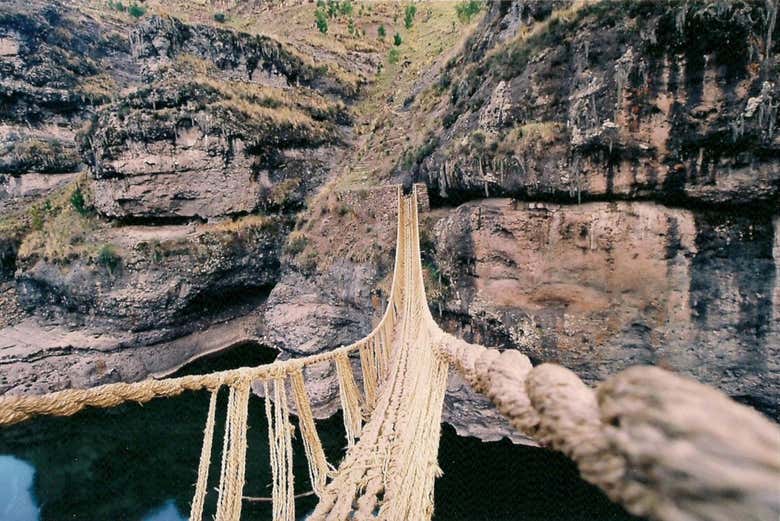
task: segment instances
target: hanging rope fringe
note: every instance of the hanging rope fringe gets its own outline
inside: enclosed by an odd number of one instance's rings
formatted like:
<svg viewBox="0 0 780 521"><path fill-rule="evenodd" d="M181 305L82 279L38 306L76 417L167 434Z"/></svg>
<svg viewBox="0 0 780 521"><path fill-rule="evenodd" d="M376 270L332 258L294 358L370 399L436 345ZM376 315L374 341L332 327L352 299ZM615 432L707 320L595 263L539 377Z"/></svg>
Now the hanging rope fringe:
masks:
<svg viewBox="0 0 780 521"><path fill-rule="evenodd" d="M208 475L211 458L212 446L215 421L216 404L219 387L212 391L210 399L206 423L204 430L204 439L199 464L197 481L191 507L190 521L202 521L203 510L207 489Z"/></svg>
<svg viewBox="0 0 780 521"><path fill-rule="evenodd" d="M273 488L272 493L272 521L295 521L294 483L292 444L291 440L293 427L289 422L289 413L284 379L278 378L273 381L273 404L271 397L268 382L263 382L265 394L265 407L268 426L268 435Z"/></svg>
<svg viewBox="0 0 780 521"><path fill-rule="evenodd" d="M247 426L248 402L250 390L248 380L230 388L224 438L219 493L216 517L216 521L239 521L242 507L242 496L245 479L245 465L247 441L246 434Z"/></svg>
<svg viewBox="0 0 780 521"><path fill-rule="evenodd" d="M363 380L366 410L364 412L367 418L374 409L376 403L377 383L377 366L376 347L374 339L370 339L367 343L360 348L359 351Z"/></svg>
<svg viewBox="0 0 780 521"><path fill-rule="evenodd" d="M299 424L305 452L308 462L309 476L313 491L320 497L325 486L327 477L331 469L327 461L314 421L311 409L309 396L306 390L302 370L290 375L292 388L298 413Z"/></svg>
<svg viewBox="0 0 780 521"><path fill-rule="evenodd" d="M362 416L359 391L355 382L348 356L345 354L336 357L336 364L339 387L339 391L348 446L348 448L353 447L356 439L360 437L362 424Z"/></svg>

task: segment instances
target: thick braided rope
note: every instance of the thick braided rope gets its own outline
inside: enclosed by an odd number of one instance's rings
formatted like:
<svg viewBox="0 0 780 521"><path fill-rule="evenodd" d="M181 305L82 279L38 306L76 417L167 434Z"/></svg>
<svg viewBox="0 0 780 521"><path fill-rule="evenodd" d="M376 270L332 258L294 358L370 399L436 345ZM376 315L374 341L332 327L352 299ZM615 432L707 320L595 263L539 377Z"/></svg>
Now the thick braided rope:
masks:
<svg viewBox="0 0 780 521"><path fill-rule="evenodd" d="M266 380L289 374L309 365L332 360L341 354L347 354L359 349L363 344L363 340L353 344L327 352L300 358L282 361L251 368L247 367L201 375L193 375L157 380L152 379L134 383L122 383L108 384L86 389L70 389L42 395L8 396L0 398L0 425L8 425L20 422L39 415L70 416L87 407L107 408L114 407L126 402L145 403L155 398L176 396L186 391L195 391L203 389L213 390L223 385L232 386L242 380Z"/></svg>
<svg viewBox="0 0 780 521"><path fill-rule="evenodd" d="M477 391L485 394L518 430L547 446L564 453L577 464L583 478L604 490L608 496L634 514L662 521L726 521L730 520L775 521L780 515L780 428L753 410L734 402L720 392L694 381L655 367L632 367L601 383L597 394L569 370L554 364L542 364L533 368L525 356L513 350L500 352L469 344L448 335L440 350L441 356L454 366Z"/></svg>
<svg viewBox="0 0 780 521"><path fill-rule="evenodd" d="M365 409L364 413L366 420L374 408L376 403L377 383L377 355L376 357L377 348L373 342L372 342L361 347L359 351L363 380L363 384L365 400Z"/></svg>
<svg viewBox="0 0 780 521"><path fill-rule="evenodd" d="M215 420L216 405L218 393L218 389L214 389L211 394L204 432L204 439L202 447L195 490L191 506L190 521L202 521L203 509L207 492L208 475L211 457Z"/></svg>
<svg viewBox="0 0 780 521"><path fill-rule="evenodd" d="M268 425L268 436L271 468L272 472L272 516L274 521L295 521L293 459L291 439L293 428L289 421L285 383L284 379L276 379L273 383L273 393L271 395L267 381L263 383L266 396L265 408Z"/></svg>
<svg viewBox="0 0 780 521"><path fill-rule="evenodd" d="M302 371L297 371L290 376L291 384L298 414L299 424L305 452L308 464L310 482L314 491L318 496L322 495L331 467L328 463L319 437L311 410L309 397L305 387Z"/></svg>
<svg viewBox="0 0 780 521"><path fill-rule="evenodd" d="M250 391L249 382L242 382L231 388L227 413L225 437L229 440L222 449L227 451L223 454L223 467L220 490L217 506L216 521L239 521L241 515L243 491L245 480L245 468L247 439L246 435L247 427L248 402Z"/></svg>
<svg viewBox="0 0 780 521"><path fill-rule="evenodd" d="M336 365L339 388L339 393L342 409L348 447L352 447L356 439L360 437L362 422L361 397L357 386L349 359L347 355L345 354L336 357Z"/></svg>

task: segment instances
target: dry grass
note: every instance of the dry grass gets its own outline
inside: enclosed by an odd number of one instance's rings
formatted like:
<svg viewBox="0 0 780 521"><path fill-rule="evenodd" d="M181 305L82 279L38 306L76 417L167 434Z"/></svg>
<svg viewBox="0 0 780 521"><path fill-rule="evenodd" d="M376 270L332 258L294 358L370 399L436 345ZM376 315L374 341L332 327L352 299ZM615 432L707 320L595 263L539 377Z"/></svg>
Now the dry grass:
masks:
<svg viewBox="0 0 780 521"><path fill-rule="evenodd" d="M71 203L71 197L76 189L80 188L88 202L90 195L86 178L82 176L80 179L51 195L42 202L32 205L28 211L30 233L25 236L20 246L18 254L21 260L40 258L55 263L66 263L76 258L94 256L100 248L100 244L95 239L101 224L94 215L81 215Z"/></svg>
<svg viewBox="0 0 780 521"><path fill-rule="evenodd" d="M253 214L244 216L234 220L230 220L211 224L202 224L197 226L197 230L199 234L209 233L214 234L235 234L254 229L264 230L277 224L278 218L262 215L257 215Z"/></svg>
<svg viewBox="0 0 780 521"><path fill-rule="evenodd" d="M184 54L178 57L174 67L179 75L185 75L194 83L219 92L224 99L214 105L243 114L245 117L280 125L284 125L321 131L325 130L322 122L315 120L314 115L321 119L347 110L342 102L329 100L314 91L303 89L284 89L266 86L244 81L220 79L214 76L220 73L212 63L191 55Z"/></svg>
<svg viewBox="0 0 780 521"><path fill-rule="evenodd" d="M553 10L549 17L541 21L529 26L522 26L513 39L507 41L502 44L495 47L488 52L483 61L486 62L505 51L509 47L514 47L522 44L530 39L547 31L550 25L556 23L566 23L574 20L582 9L601 0L575 0L571 5L565 8Z"/></svg>
<svg viewBox="0 0 780 521"><path fill-rule="evenodd" d="M442 100L428 88L418 93L411 109L403 106L415 89L419 89L421 84L434 85L447 61L458 51L481 18L477 16L469 25L463 27L457 19L454 1L419 2L413 27L408 30L403 26L403 3L384 4L388 15L397 16L397 22L385 24L386 29L384 67L373 83L368 94L356 107L355 111L359 120L358 131L364 136L346 170L341 173L337 189L347 189L384 183L404 150L418 148L430 132L438 129L441 120L435 113L435 105ZM400 57L397 63L391 64L387 59L387 53L392 47L392 37L397 32L402 35L403 43L397 47Z"/></svg>
<svg viewBox="0 0 780 521"><path fill-rule="evenodd" d="M513 129L504 136L497 144L497 152L501 154L507 154L522 155L523 152L534 150L540 151L554 144L563 133L563 124L551 121L538 121L527 123Z"/></svg>
<svg viewBox="0 0 780 521"><path fill-rule="evenodd" d="M79 91L89 98L94 103L104 102L113 99L119 92L119 88L114 79L108 73L102 73L85 78L78 87Z"/></svg>

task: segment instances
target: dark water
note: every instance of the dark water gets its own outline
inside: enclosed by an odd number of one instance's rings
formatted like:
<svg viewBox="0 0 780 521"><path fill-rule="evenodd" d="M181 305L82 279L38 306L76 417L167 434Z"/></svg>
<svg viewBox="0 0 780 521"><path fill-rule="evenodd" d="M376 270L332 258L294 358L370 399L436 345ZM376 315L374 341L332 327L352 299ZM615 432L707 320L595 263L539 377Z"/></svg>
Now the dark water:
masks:
<svg viewBox="0 0 780 521"><path fill-rule="evenodd" d="M156 400L144 405L127 404L110 410L88 410L70 418L42 418L0 430L0 521L184 521L187 517L195 480L208 398L208 393L189 393L173 399ZM632 519L595 489L579 479L574 465L555 453L539 449L515 446L510 443L481 443L473 438L459 438L450 427L444 427L439 460L445 475L436 482L436 520L489 521L598 521ZM262 400L253 396L249 403L248 459L245 495L266 497L271 495L266 424ZM181 372L191 373L272 361L271 351L245 346L217 358L196 361ZM337 463L344 453L344 434L339 415L317 424L329 461ZM301 441L295 440L296 489L298 493L310 490ZM271 504L245 502L243 520L271 520ZM211 486L216 486L223 419L218 419L212 459ZM304 519L317 500L308 496L295 502L299 519ZM215 492L210 490L207 517L214 511ZM220 408L223 412L227 392L220 396Z"/></svg>

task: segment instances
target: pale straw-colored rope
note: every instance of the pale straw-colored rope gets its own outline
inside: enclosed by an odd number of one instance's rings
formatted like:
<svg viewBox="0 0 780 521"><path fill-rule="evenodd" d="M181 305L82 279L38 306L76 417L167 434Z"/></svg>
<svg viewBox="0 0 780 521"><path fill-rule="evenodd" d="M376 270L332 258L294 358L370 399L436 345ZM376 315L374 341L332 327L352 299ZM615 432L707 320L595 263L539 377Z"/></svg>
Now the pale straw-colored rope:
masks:
<svg viewBox="0 0 780 521"><path fill-rule="evenodd" d="M225 430L225 441L223 445L223 456L219 495L217 506L216 521L239 521L241 513L243 491L245 480L245 470L247 439L246 434L247 428L248 403L250 391L249 382L241 382L235 386L231 387L229 396Z"/></svg>
<svg viewBox="0 0 780 521"><path fill-rule="evenodd" d="M379 354L389 347L387 369L382 369L383 384L379 386L375 409L356 445L350 449L311 517L311 521L365 521L376 518L388 521L428 521L433 511L433 482L439 470L436 458L440 432L441 411L447 380L447 363L430 347L440 333L427 309L416 240L416 207L413 197L404 199L399 207L399 236L394 286L395 290L392 310L400 318L395 328L380 331ZM384 334L394 343L380 341Z"/></svg>
<svg viewBox="0 0 780 521"><path fill-rule="evenodd" d="M301 435L308 464L310 482L313 490L318 496L322 495L331 468L327 461L316 427L312 413L309 397L305 385L302 371L290 374L291 385L296 405Z"/></svg>
<svg viewBox="0 0 780 521"><path fill-rule="evenodd" d="M273 521L295 521L293 458L291 440L293 427L289 422L289 414L284 379L279 378L273 381L273 395L270 394L268 382L263 382L266 397L265 402L265 407L268 426L268 436L272 477L272 499Z"/></svg>
<svg viewBox="0 0 780 521"><path fill-rule="evenodd" d="M203 511L207 489L209 469L210 464L215 423L215 417L217 398L219 389L214 389L211 393L206 423L204 430L204 437L199 464L197 481L191 507L190 517L190 521L202 521Z"/></svg>
<svg viewBox="0 0 780 521"><path fill-rule="evenodd" d="M339 388L339 393L348 447L352 447L361 434L362 419L361 398L352 370L351 364L347 355L343 354L336 357L336 365Z"/></svg>
<svg viewBox="0 0 780 521"><path fill-rule="evenodd" d="M365 407L364 416L367 420L376 405L377 381L377 348L375 343L372 338L372 341L361 347L359 351L363 380L363 384L365 400Z"/></svg>

